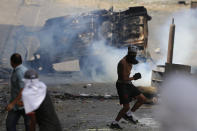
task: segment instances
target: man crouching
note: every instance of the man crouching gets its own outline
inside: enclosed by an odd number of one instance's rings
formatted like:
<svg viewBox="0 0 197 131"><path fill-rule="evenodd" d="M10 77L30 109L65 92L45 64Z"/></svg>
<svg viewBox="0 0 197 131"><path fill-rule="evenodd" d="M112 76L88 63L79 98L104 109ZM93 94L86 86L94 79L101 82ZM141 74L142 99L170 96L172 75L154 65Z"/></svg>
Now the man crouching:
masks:
<svg viewBox="0 0 197 131"><path fill-rule="evenodd" d="M110 128L117 129L123 129L119 126L118 122L119 122L121 118L123 118L128 121L132 122L135 124L138 122L136 118L135 118L133 114L146 100L145 96L133 85L131 81L133 80L137 80L141 78L141 74L140 73L136 73L133 77L130 77L130 73L133 66L134 65L138 64L138 61L136 60L137 50L134 48L130 46L128 48L128 54L119 61L117 69L118 77L118 79L116 83L117 92L118 92L120 104L124 106L123 107L119 112L115 120L111 123ZM129 103L132 101L132 98L137 99L137 100L133 107L130 109Z"/></svg>

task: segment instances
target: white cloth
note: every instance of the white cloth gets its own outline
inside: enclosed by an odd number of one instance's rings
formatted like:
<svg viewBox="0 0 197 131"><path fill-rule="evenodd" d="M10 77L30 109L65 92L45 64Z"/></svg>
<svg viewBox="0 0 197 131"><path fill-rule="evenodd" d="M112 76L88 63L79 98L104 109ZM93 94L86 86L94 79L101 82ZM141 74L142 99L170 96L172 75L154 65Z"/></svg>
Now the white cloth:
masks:
<svg viewBox="0 0 197 131"><path fill-rule="evenodd" d="M24 88L22 92L22 98L25 110L26 115L27 114L33 111L34 111L39 108L39 107L43 101L45 99L46 95L47 88L45 84L37 79L24 79Z"/></svg>

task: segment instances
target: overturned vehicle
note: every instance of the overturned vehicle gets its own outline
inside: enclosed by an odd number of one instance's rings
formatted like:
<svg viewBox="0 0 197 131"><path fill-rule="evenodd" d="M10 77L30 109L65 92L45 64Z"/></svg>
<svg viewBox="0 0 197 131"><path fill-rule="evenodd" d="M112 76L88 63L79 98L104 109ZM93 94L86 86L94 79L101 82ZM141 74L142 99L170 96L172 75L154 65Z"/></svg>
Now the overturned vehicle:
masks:
<svg viewBox="0 0 197 131"><path fill-rule="evenodd" d="M42 72L54 72L53 65L55 63L77 59L79 60L80 69L82 72L85 67L86 69L85 75L91 72L91 70L88 71L88 66L92 66L96 64L98 68L95 69L97 73L102 73L102 66L100 62L99 57L95 57L98 55L103 55L98 52L91 52L90 47L94 44L100 44L96 41L101 41L110 46L117 48L125 48L129 45L133 45L137 46L141 53L144 58L147 54L146 50L148 41L148 21L152 19L147 13L147 9L141 6L139 7L131 7L127 10L119 12L114 12L113 8L109 10L99 10L81 14L79 15L67 15L67 16L48 19L45 24L40 30L26 33L29 37L33 37L34 41L33 45L38 45L38 46L31 59L25 62L33 68ZM90 60L94 58L94 63Z"/></svg>

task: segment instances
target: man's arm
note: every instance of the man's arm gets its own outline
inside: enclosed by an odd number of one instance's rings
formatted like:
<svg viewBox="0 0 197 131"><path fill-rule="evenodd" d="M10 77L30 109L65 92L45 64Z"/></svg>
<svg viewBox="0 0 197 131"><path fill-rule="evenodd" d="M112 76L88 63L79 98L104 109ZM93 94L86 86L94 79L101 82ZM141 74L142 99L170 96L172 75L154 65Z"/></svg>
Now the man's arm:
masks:
<svg viewBox="0 0 197 131"><path fill-rule="evenodd" d="M125 82L126 81L131 81L135 79L132 77L126 77L128 76L124 77Z"/></svg>
<svg viewBox="0 0 197 131"><path fill-rule="evenodd" d="M21 101L22 93L23 88L21 88L18 96L9 104L8 105L6 108L7 111L9 111L13 109L14 105L20 102Z"/></svg>
<svg viewBox="0 0 197 131"><path fill-rule="evenodd" d="M24 73L20 72L17 73L18 85L20 89L18 96L9 104L8 105L6 108L8 112L9 111L13 109L14 105L20 103L22 95L22 91L24 87L24 83L22 79L23 79Z"/></svg>
<svg viewBox="0 0 197 131"><path fill-rule="evenodd" d="M29 116L30 120L30 131L36 131L36 119L35 112L32 112L27 114Z"/></svg>
<svg viewBox="0 0 197 131"><path fill-rule="evenodd" d="M119 67L123 69L121 69L122 71L122 77L124 81L128 81L137 80L141 78L141 74L139 73L134 74L131 78L130 76L130 72L128 72L127 68L129 68L125 66L127 65L123 63L123 64Z"/></svg>

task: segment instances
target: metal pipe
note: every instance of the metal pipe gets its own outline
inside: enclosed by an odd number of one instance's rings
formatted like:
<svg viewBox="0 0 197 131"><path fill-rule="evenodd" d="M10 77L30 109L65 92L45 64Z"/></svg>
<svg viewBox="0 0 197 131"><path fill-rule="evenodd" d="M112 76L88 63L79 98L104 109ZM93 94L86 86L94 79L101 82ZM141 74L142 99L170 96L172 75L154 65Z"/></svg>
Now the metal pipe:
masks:
<svg viewBox="0 0 197 131"><path fill-rule="evenodd" d="M174 44L175 30L174 17L172 20L172 24L170 26L169 36L168 47L168 48L167 63L172 64L173 58L173 52Z"/></svg>

